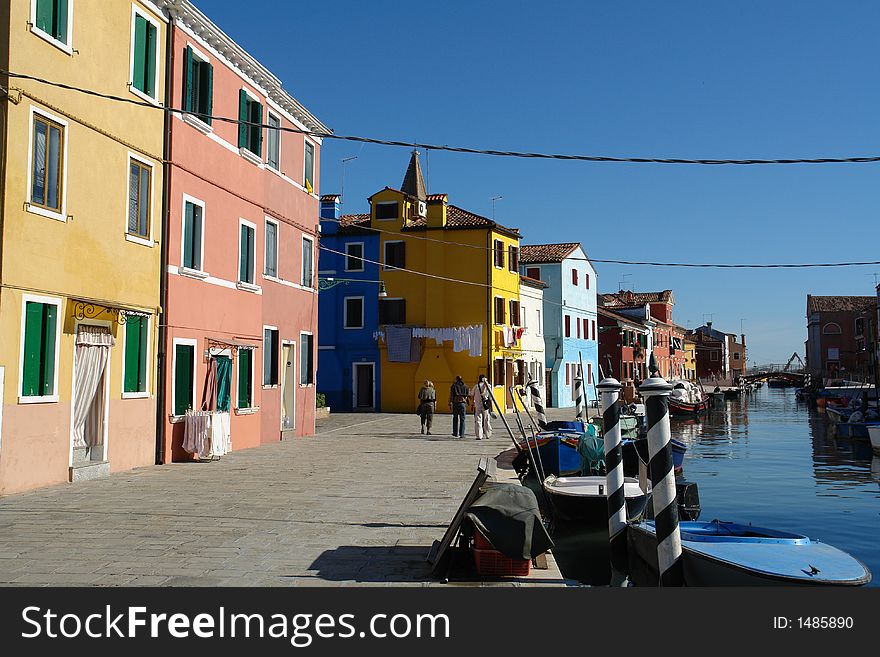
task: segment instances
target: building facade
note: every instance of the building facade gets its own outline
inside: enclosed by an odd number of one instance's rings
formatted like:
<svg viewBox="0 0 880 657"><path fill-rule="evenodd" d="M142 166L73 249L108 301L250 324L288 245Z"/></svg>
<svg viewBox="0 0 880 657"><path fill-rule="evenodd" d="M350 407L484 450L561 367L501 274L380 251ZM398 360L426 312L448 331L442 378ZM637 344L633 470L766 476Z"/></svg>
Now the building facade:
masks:
<svg viewBox="0 0 880 657"><path fill-rule="evenodd" d="M520 276L521 319L520 324L523 329L521 344L526 375L526 384L530 381L536 382L541 399L546 399L545 381L546 349L543 329L544 313L543 293L547 286L544 282L524 276ZM526 397L526 403L532 404L530 392Z"/></svg>
<svg viewBox="0 0 880 657"><path fill-rule="evenodd" d="M3 391L0 443L0 496L66 481L77 481L156 462L157 379L156 368L163 224L162 205L164 144L163 113L150 106L165 104L166 18L147 1L77 2L70 0L6 0L7 15L0 48L0 68L145 103L141 106L91 96L21 78L0 77L9 94L2 95L3 196L0 271L0 386Z"/></svg>
<svg viewBox="0 0 880 657"><path fill-rule="evenodd" d="M170 96L188 112L170 118L169 151L166 328L162 337L164 394L162 421L162 461L193 458L183 447L186 414L191 408L217 412L232 450L314 433L316 344L318 304L316 269L320 140L298 131L324 132L327 128L282 87L281 82L187 0L154 0L173 17ZM240 124L215 120L213 116L238 117Z"/></svg>
<svg viewBox="0 0 880 657"><path fill-rule="evenodd" d="M627 401L632 401L635 394L637 382L647 378L647 364L649 359L653 325L646 307L641 308L641 317L635 309L628 309L624 312L616 312L600 306L598 310L599 330L599 361L605 375L617 377L622 384L624 396Z"/></svg>
<svg viewBox="0 0 880 657"><path fill-rule="evenodd" d="M870 325L869 316L877 312L877 296L823 296L807 295L807 324L806 363L808 371L814 376L828 378L851 378L857 380L874 381L874 374L870 348Z"/></svg>
<svg viewBox="0 0 880 657"><path fill-rule="evenodd" d="M591 401L597 399L595 385L598 381L598 352L597 281L596 273L580 243L523 245L519 272L528 277L544 281L547 285L544 294L544 335L546 354L546 369L545 378L547 405L553 407L570 407L574 405L573 384L582 362L586 398Z"/></svg>
<svg viewBox="0 0 880 657"><path fill-rule="evenodd" d="M321 198L321 251L319 255L319 286L318 391L326 396L327 405L334 411L381 411L381 370L377 337L379 292L379 233L367 229L364 225L370 215L352 215L340 220L340 196L330 195Z"/></svg>

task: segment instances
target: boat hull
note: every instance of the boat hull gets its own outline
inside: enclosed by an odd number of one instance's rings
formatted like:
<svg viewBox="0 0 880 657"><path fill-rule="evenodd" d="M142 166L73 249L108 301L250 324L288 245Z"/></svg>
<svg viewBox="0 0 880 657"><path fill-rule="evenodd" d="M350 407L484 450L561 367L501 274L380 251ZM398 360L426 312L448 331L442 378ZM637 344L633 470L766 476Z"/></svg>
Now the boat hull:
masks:
<svg viewBox="0 0 880 657"><path fill-rule="evenodd" d="M877 425L868 427L868 432L872 448L875 454L880 455L880 425Z"/></svg>
<svg viewBox="0 0 880 657"><path fill-rule="evenodd" d="M533 450L537 445L538 455L546 475L568 476L580 474L581 464L581 457L577 450L579 436L573 433L557 432L548 432L546 433L539 433L536 439L530 439L529 444ZM523 450L529 449L524 440L520 445Z"/></svg>
<svg viewBox="0 0 880 657"><path fill-rule="evenodd" d="M670 398L668 402L669 412L672 417L692 417L706 413L711 409L712 404L712 400L707 398L696 404L678 401Z"/></svg>
<svg viewBox="0 0 880 657"><path fill-rule="evenodd" d="M544 483L544 490L551 499L554 517L583 524L586 528L598 530L608 526L607 482L605 476L573 477L557 477L549 476ZM647 504L648 495L642 492L635 478L624 478L627 520L633 521L641 517Z"/></svg>

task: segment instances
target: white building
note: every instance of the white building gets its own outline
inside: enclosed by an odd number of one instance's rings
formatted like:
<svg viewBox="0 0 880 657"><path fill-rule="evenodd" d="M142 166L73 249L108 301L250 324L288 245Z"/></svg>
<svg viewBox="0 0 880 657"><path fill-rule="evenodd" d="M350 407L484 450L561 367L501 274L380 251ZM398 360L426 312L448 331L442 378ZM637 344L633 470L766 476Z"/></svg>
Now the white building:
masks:
<svg viewBox="0 0 880 657"><path fill-rule="evenodd" d="M544 305L543 301L544 289L548 287L545 282L522 275L520 279L520 292L521 326L524 330L521 339L524 367L525 365L524 379L527 383L530 379L537 381L542 399L546 400L545 383L545 350L544 327ZM531 399L527 399L531 407Z"/></svg>

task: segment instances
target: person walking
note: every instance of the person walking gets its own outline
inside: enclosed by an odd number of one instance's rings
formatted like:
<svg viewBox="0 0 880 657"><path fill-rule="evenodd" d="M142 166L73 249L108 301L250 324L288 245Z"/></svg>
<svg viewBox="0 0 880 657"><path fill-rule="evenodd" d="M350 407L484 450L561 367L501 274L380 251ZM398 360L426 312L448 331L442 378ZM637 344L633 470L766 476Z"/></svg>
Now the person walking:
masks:
<svg viewBox="0 0 880 657"><path fill-rule="evenodd" d="M465 421L469 391L468 386L465 384L460 376L456 376L455 381L450 389L449 406L452 412L452 435L463 439L465 432Z"/></svg>
<svg viewBox="0 0 880 657"><path fill-rule="evenodd" d="M491 392L485 375L481 374L478 381L471 394L473 402L476 440L487 439L491 438L492 433L492 429L490 420L492 400L490 398Z"/></svg>
<svg viewBox="0 0 880 657"><path fill-rule="evenodd" d="M431 435L431 431L436 401L436 392L433 382L427 379L418 394L419 404L419 413L421 420L421 433Z"/></svg>

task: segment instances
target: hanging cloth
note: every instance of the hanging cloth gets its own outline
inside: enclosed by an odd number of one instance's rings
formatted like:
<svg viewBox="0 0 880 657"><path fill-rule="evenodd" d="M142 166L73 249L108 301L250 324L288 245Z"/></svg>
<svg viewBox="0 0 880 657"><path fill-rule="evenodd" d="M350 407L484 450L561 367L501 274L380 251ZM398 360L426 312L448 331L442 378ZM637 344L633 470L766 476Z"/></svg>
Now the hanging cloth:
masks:
<svg viewBox="0 0 880 657"><path fill-rule="evenodd" d="M208 363L201 404L201 410L211 411L215 409L217 378L217 363L215 357L210 357Z"/></svg>
<svg viewBox="0 0 880 657"><path fill-rule="evenodd" d="M412 352L412 329L407 327L389 326L386 329L387 358L389 362L411 362Z"/></svg>
<svg viewBox="0 0 880 657"><path fill-rule="evenodd" d="M93 420L103 418L104 402L103 394L98 394L98 390L103 379L111 348L116 342L106 326L80 325L77 330L75 345L76 363L76 373L74 385L74 404L73 423L74 447L90 447L100 444L103 436L93 432L86 436L86 425L90 415ZM89 428L100 428L100 422L89 422Z"/></svg>

